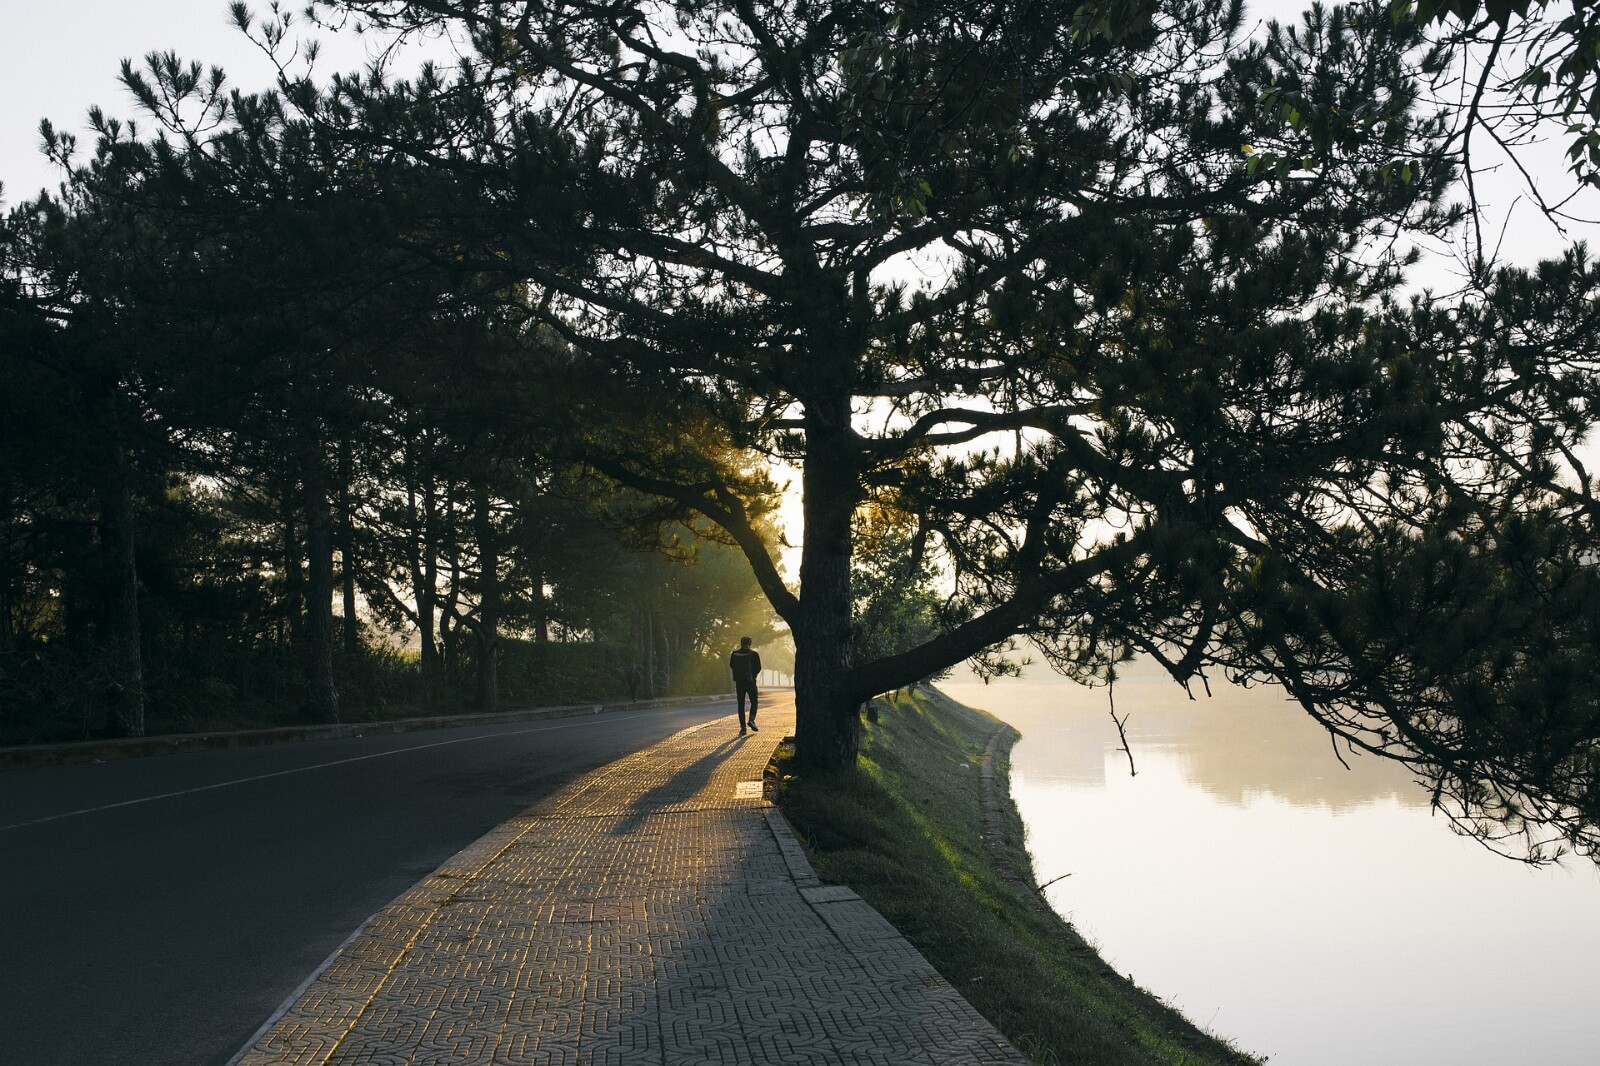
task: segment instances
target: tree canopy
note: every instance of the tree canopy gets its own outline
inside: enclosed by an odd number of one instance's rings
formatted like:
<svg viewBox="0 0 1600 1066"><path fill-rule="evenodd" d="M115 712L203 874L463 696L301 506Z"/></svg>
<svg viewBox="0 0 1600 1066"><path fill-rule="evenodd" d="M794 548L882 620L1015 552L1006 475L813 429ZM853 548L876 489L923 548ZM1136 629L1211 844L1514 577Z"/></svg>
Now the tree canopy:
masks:
<svg viewBox="0 0 1600 1066"><path fill-rule="evenodd" d="M1239 3L902 0L892 5L814 0L335 0L319 11L400 32L451 32L468 46L459 66L392 81L379 68L321 85L285 66L278 92L231 97L177 66L154 65L141 85L163 139L103 149L195 172L194 189L251 167L251 139L326 145L325 173L370 190L382 225L362 225L361 262L426 273L445 318L487 327L465 349L502 352L491 401L474 407L501 457L517 450L634 495L638 524L689 523L738 550L796 643L799 758L826 767L854 758L861 700L1027 639L1068 677L1104 682L1130 654L1151 654L1185 685L1214 673L1281 685L1342 744L1404 759L1429 783L1440 806L1487 839L1517 838L1536 858L1563 844L1594 853L1600 804L1600 704L1589 671L1600 604L1595 578L1595 501L1582 455L1594 421L1596 267L1578 246L1531 270L1484 268L1471 289L1444 298L1414 287L1418 242L1460 232L1458 116L1423 99L1453 58L1425 21L1377 1L1309 10L1298 24L1250 36ZM798 575L785 575L768 529L778 480L760 461L797 466L805 503ZM911 606L897 613L855 582L904 583ZM272 51L286 35L284 15L259 25L236 9ZM438 353L431 376L447 379L461 358Z"/></svg>
<svg viewBox="0 0 1600 1066"><path fill-rule="evenodd" d="M97 114L98 140L84 159L72 138L45 132L66 173L61 190L14 208L0 230L0 389L7 417L0 427L0 681L7 712L0 726L7 741L133 734L172 729L385 715L393 705L497 708L502 697L559 702L627 694L630 665L640 668L643 696L726 689L720 662L731 626L767 633L755 584L703 527L661 520L646 538L621 503L543 441L564 432L555 404L529 403L529 363L559 364L553 345L473 296L480 284L396 248L388 229L401 221L386 200L407 190L375 187L353 148L294 121L277 96L243 97L170 56L154 56L134 85L202 95L203 135L144 138L136 127ZM524 417L496 419L511 404Z"/></svg>

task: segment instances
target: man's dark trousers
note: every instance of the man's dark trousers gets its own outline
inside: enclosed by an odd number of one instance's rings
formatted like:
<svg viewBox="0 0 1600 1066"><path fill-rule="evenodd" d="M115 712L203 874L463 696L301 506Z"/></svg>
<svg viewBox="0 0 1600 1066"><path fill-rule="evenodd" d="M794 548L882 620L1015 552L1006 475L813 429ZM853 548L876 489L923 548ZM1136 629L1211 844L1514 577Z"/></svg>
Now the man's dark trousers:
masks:
<svg viewBox="0 0 1600 1066"><path fill-rule="evenodd" d="M747 695L749 700L748 722L750 726L755 726L758 702L758 694L755 681L736 681L736 696L741 731L746 728L746 719L745 702Z"/></svg>

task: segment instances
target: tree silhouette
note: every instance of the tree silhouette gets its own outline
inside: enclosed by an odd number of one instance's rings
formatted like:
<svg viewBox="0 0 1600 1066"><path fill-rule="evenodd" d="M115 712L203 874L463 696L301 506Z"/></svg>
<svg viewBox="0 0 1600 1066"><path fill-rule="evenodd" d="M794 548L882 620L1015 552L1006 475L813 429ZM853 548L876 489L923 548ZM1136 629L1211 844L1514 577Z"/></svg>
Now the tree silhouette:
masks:
<svg viewBox="0 0 1600 1066"><path fill-rule="evenodd" d="M1581 248L1529 275L1507 269L1453 301L1407 289L1417 241L1454 232L1448 117L1423 110L1418 89L1448 58L1377 2L1310 12L1296 32L1246 40L1238 4L911 0L905 3L342 0L329 8L403 32L449 27L472 45L460 67L392 84L377 70L321 88L287 73L278 101L303 127L357 152L362 173L407 215L392 245L487 291L570 353L563 406L571 454L620 484L711 520L739 548L796 642L799 757L817 767L854 758L860 701L1025 636L1068 676L1099 680L1130 654L1148 652L1186 684L1210 669L1281 683L1339 740L1410 761L1446 808L1486 836L1554 824L1558 840L1595 848L1597 704L1593 684L1568 661L1592 651L1594 498L1577 449L1593 424L1595 270ZM937 625L911 646L873 652L856 639L852 554L865 507L896 518L940 577ZM758 524L774 484L730 459L742 450L798 465L806 514L797 585L788 584ZM262 31L269 49L288 31L280 15ZM167 77L152 101L193 91Z"/></svg>

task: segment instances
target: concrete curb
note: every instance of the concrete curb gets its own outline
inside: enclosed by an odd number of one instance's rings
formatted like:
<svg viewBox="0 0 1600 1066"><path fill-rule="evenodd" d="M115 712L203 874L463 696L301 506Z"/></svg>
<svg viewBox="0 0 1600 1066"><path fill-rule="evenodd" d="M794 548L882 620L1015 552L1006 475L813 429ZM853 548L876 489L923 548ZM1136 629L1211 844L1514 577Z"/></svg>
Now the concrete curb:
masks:
<svg viewBox="0 0 1600 1066"><path fill-rule="evenodd" d="M0 747L0 770L142 757L197 751L260 746L309 740L338 739L468 726L562 718L619 711L674 707L732 699L732 693L611 703L594 703L535 708L490 714L442 715L380 721L187 734L56 744Z"/></svg>
<svg viewBox="0 0 1600 1066"><path fill-rule="evenodd" d="M810 863L803 846L793 828L778 808L769 806L762 809L768 825L778 845L789 874L797 886L803 889L818 888L823 884Z"/></svg>
<svg viewBox="0 0 1600 1066"><path fill-rule="evenodd" d="M381 910L367 918L304 979L301 983L280 1005L274 1012L252 1035L247 1043L228 1060L225 1066L236 1066L305 994L311 987L339 958L343 953L364 934L382 914Z"/></svg>
<svg viewBox="0 0 1600 1066"><path fill-rule="evenodd" d="M795 741L794 736L785 736L779 740L763 772L764 816L777 843L791 878L803 890L821 887L822 883L811 864L803 846L791 824L776 805L781 793L780 771L777 760L779 751L786 745L792 747Z"/></svg>

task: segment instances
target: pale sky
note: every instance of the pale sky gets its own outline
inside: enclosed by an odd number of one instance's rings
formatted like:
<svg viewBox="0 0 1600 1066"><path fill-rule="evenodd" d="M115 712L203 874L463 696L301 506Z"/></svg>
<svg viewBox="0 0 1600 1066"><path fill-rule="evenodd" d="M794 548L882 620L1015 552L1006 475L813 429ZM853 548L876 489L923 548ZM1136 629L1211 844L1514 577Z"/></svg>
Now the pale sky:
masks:
<svg viewBox="0 0 1600 1066"><path fill-rule="evenodd" d="M251 90L269 85L273 71L263 56L232 27L225 0L0 0L0 179L4 204L12 204L56 183L56 177L39 153L38 122L49 117L61 129L82 132L88 108L97 103L114 116L132 115L133 103L116 78L123 57L139 59L152 50L176 50L181 58L224 67L235 85ZM1525 263L1557 251L1564 238L1525 204L1517 208L1506 231L1508 258ZM319 34L325 52L318 66L325 72L363 66L377 42L348 35ZM1558 178L1563 170L1560 144L1523 153L1524 162L1537 176ZM1257 0L1248 6L1253 18L1292 20L1306 5L1305 0ZM1492 176L1481 184L1486 199L1501 213L1518 196L1521 182L1497 180ZM1600 197L1589 197L1588 216L1600 218ZM1577 227L1573 236L1589 229L1591 242L1599 244L1600 227ZM448 49L437 42L428 50L436 56L447 57ZM267 5L259 0L248 5L260 13ZM292 0L286 7L301 8L304 0Z"/></svg>
<svg viewBox="0 0 1600 1066"><path fill-rule="evenodd" d="M233 25L226 0L0 0L0 180L4 185L4 202L11 206L59 180L39 152L39 119L48 118L61 130L84 133L88 109L96 104L115 117L134 116L134 102L118 80L121 59L132 58L139 64L150 51L176 51L182 60L222 66L234 85L250 91L269 86L274 73L269 62ZM373 38L316 34L324 49L317 66L324 72L363 67L378 44ZM250 11L260 14L268 6L260 0L250 0ZM284 6L296 10L304 7L304 0L292 0Z"/></svg>

